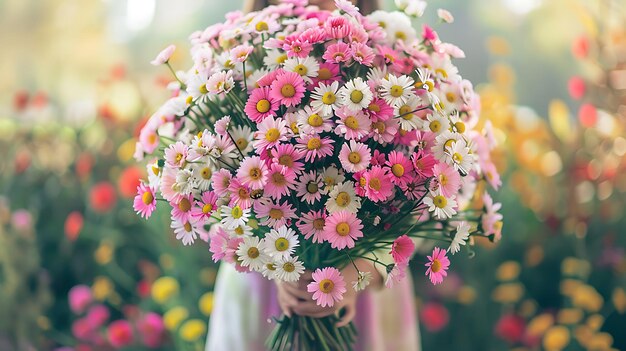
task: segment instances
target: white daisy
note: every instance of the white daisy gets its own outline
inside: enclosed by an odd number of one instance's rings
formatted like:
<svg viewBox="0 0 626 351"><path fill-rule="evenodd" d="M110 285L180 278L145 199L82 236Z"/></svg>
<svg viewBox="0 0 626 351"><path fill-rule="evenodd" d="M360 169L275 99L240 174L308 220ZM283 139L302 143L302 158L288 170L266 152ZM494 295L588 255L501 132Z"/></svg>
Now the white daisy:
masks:
<svg viewBox="0 0 626 351"><path fill-rule="evenodd" d="M275 262L276 271L275 272L276 279L287 282L295 282L299 280L300 276L304 273L305 269L303 263L298 260L298 256L293 257L282 258Z"/></svg>
<svg viewBox="0 0 626 351"><path fill-rule="evenodd" d="M303 79L307 83L312 83L312 78L317 77L319 69L319 63L312 57L308 56L304 58L295 57L285 60L283 67L287 71L298 73Z"/></svg>
<svg viewBox="0 0 626 351"><path fill-rule="evenodd" d="M372 83L376 86L380 85L381 81L387 76L387 66L378 67L374 66L376 67L371 67L366 76L368 83Z"/></svg>
<svg viewBox="0 0 626 351"><path fill-rule="evenodd" d="M420 102L420 98L416 96L412 96L406 103L400 105L394 109L395 116L399 116L398 120L402 129L406 131L411 131L417 129L422 129L424 122L414 111L416 110Z"/></svg>
<svg viewBox="0 0 626 351"><path fill-rule="evenodd" d="M193 97L194 100L206 96L208 93L207 85L208 81L205 75L201 74L194 74L188 78L186 82L187 90L186 90L189 95Z"/></svg>
<svg viewBox="0 0 626 351"><path fill-rule="evenodd" d="M241 243L236 251L236 253L239 258L240 264L244 267L248 267L254 271L261 271L263 267L265 262L267 261L267 257L263 251L261 250L262 240L260 241L258 237L245 237L242 243Z"/></svg>
<svg viewBox="0 0 626 351"><path fill-rule="evenodd" d="M357 276L357 280L352 282L352 286L355 291L361 291L365 289L370 283L371 279L371 273L369 272L364 272L358 271Z"/></svg>
<svg viewBox="0 0 626 351"><path fill-rule="evenodd" d="M381 82L381 97L389 104L394 107L400 106L408 101L411 97L415 95L413 92L413 87L414 81L411 77L404 75L397 77L389 73L388 78L384 78Z"/></svg>
<svg viewBox="0 0 626 351"><path fill-rule="evenodd" d="M460 245L466 245L466 242L470 235L470 231L471 225L464 221L459 223L457 227L457 231L448 249L448 251L454 254L460 251Z"/></svg>
<svg viewBox="0 0 626 351"><path fill-rule="evenodd" d="M460 134L449 131L451 130L447 130L437 136L435 140L435 145L432 146L431 151L433 152L433 156L438 160L445 162L446 158L449 158L446 153L448 148L454 146L452 145L463 138Z"/></svg>
<svg viewBox="0 0 626 351"><path fill-rule="evenodd" d="M474 158L469 152L466 142L463 140L459 140L450 147L446 146L446 154L445 161L463 174L467 175L471 169L473 165Z"/></svg>
<svg viewBox="0 0 626 351"><path fill-rule="evenodd" d="M229 234L230 235L234 237L248 237L253 235L252 228L252 227L247 224L242 224L244 225L239 225L231 229L225 229Z"/></svg>
<svg viewBox="0 0 626 351"><path fill-rule="evenodd" d="M159 188L160 186L161 176L162 170L160 166L159 168L158 162L158 158L151 163L146 165L147 172L148 176L148 183L151 187L155 188Z"/></svg>
<svg viewBox="0 0 626 351"><path fill-rule="evenodd" d="M288 58L287 54L276 49L272 50L266 50L266 55L263 60L265 67L270 70L274 70L283 64Z"/></svg>
<svg viewBox="0 0 626 351"><path fill-rule="evenodd" d="M268 262L265 262L261 270L262 275L269 280L271 280L276 279L277 269L276 263L270 260L266 261Z"/></svg>
<svg viewBox="0 0 626 351"><path fill-rule="evenodd" d="M250 217L251 213L251 209L242 209L238 205L233 207L226 206L222 206L220 211L221 215L221 222L225 228L230 229L235 229L236 227L246 225Z"/></svg>
<svg viewBox="0 0 626 351"><path fill-rule="evenodd" d="M248 90L252 90L259 87L258 82L258 80L265 76L266 74L270 72L270 71L264 68L259 69L255 70L248 75L247 76L245 82L241 81L242 87L244 83L247 84L247 88Z"/></svg>
<svg viewBox="0 0 626 351"><path fill-rule="evenodd" d="M176 180L172 187L176 191L184 195L189 194L193 191L196 185L194 179L192 170L187 168L183 169L179 169L176 174Z"/></svg>
<svg viewBox="0 0 626 351"><path fill-rule="evenodd" d="M436 134L440 134L450 129L450 123L448 118L440 114L429 114L426 121L424 121L422 128L425 132L426 131L432 132Z"/></svg>
<svg viewBox="0 0 626 351"><path fill-rule="evenodd" d="M324 183L324 187L319 191L325 195L332 190L335 185L344 181L345 177L343 172L334 166L329 167L324 169L322 173L322 180Z"/></svg>
<svg viewBox="0 0 626 351"><path fill-rule="evenodd" d="M296 195L307 203L312 204L321 199L321 190L323 186L322 176L314 171L310 172L304 172L298 179L296 186Z"/></svg>
<svg viewBox="0 0 626 351"><path fill-rule="evenodd" d="M272 257L272 259L277 260L290 257L295 252L295 248L300 245L295 231L285 226L283 226L277 229L272 229L265 239L263 247L265 253Z"/></svg>
<svg viewBox="0 0 626 351"><path fill-rule="evenodd" d="M333 127L333 123L331 119L332 115L324 115L319 113L308 105L303 109L296 112L297 122L298 127L301 133L311 134L315 133L319 134L323 132L327 132L331 131Z"/></svg>
<svg viewBox="0 0 626 351"><path fill-rule="evenodd" d="M211 178L215 169L210 162L201 162L192 164L193 176L196 185L199 190L204 191L208 191L211 184Z"/></svg>
<svg viewBox="0 0 626 351"><path fill-rule="evenodd" d="M329 194L329 198L325 205L329 213L333 213L341 210L345 210L353 213L357 213L361 206L361 198L355 195L354 184L351 180L344 183L340 183L333 187Z"/></svg>
<svg viewBox="0 0 626 351"><path fill-rule="evenodd" d="M321 83L316 87L311 96L312 100L311 105L313 109L318 111L325 116L332 115L333 111L341 106L341 102L337 95L339 84L336 80L329 85L324 84L326 83Z"/></svg>
<svg viewBox="0 0 626 351"><path fill-rule="evenodd" d="M424 68L418 68L417 67L416 72L418 76L418 82L416 82L415 87L419 89L422 89L430 93L433 91L435 85L434 81L431 77L430 71Z"/></svg>
<svg viewBox="0 0 626 351"><path fill-rule="evenodd" d="M183 245L189 245L193 244L199 233L199 229L197 226L197 221L196 223L191 215L184 221L179 221L173 218L172 217L171 228L173 228L176 235L176 239L182 241Z"/></svg>
<svg viewBox="0 0 626 351"><path fill-rule="evenodd" d="M338 95L340 98L343 105L353 111L358 111L368 107L373 98L373 95L367 83L362 78L358 77L349 81L338 91Z"/></svg>
<svg viewBox="0 0 626 351"><path fill-rule="evenodd" d="M444 220L451 217L457 213L455 209L457 206L454 196L447 198L441 193L441 189L436 192L429 192L428 196L425 197L423 201L429 208L429 212L433 212L435 217L440 220Z"/></svg>
<svg viewBox="0 0 626 351"><path fill-rule="evenodd" d="M245 156L253 150L253 145L252 143L254 135L250 127L243 125L238 125L233 127L231 135L236 145L241 152Z"/></svg>

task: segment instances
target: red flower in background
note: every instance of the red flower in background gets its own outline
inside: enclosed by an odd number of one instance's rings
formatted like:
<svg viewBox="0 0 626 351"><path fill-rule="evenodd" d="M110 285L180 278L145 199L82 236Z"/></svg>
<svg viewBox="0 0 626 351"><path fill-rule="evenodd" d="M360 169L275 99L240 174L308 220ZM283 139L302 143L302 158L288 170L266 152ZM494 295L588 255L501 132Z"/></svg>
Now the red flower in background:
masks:
<svg viewBox="0 0 626 351"><path fill-rule="evenodd" d="M597 110L592 104L586 103L580 107L578 115L579 119L581 123L584 127L591 127L595 125L597 121Z"/></svg>
<svg viewBox="0 0 626 351"><path fill-rule="evenodd" d="M118 188L121 195L126 198L133 198L137 192L137 188L140 184L140 180L143 178L144 174L141 169L135 166L130 166L123 171L118 180Z"/></svg>
<svg viewBox="0 0 626 351"><path fill-rule="evenodd" d="M108 182L100 182L92 187L89 197L90 205L96 212L101 213L105 213L111 210L116 203L117 197L114 186Z"/></svg>
<svg viewBox="0 0 626 351"><path fill-rule="evenodd" d="M443 304L436 302L429 302L423 306L423 307L420 311L420 319L422 323L428 331L433 332L437 332L443 329L448 324L449 320L449 312Z"/></svg>
<svg viewBox="0 0 626 351"><path fill-rule="evenodd" d="M29 93L26 91L22 90L15 93L13 100L13 105L15 110L17 111L21 111L25 110L28 104L29 100Z"/></svg>
<svg viewBox="0 0 626 351"><path fill-rule="evenodd" d="M107 333L108 339L111 345L116 348L120 348L128 345L133 342L133 335L132 328L129 322L125 320L118 320L111 323L108 328Z"/></svg>
<svg viewBox="0 0 626 351"><path fill-rule="evenodd" d="M155 348L161 345L164 336L165 326L163 320L161 316L153 312L149 312L140 318L137 323L137 328L141 336L142 341L147 347Z"/></svg>
<svg viewBox="0 0 626 351"><path fill-rule="evenodd" d="M569 79L568 84L568 90L571 97L577 100L581 99L585 94L586 90L586 86L585 81L580 77L576 76Z"/></svg>
<svg viewBox="0 0 626 351"><path fill-rule="evenodd" d="M76 160L75 165L75 171L78 177L82 180L84 180L90 175L94 162L92 155L88 153L84 152L79 155Z"/></svg>
<svg viewBox="0 0 626 351"><path fill-rule="evenodd" d="M82 214L77 211L72 211L67 217L65 221L64 228L65 234L67 238L71 241L76 240L82 229L84 220Z"/></svg>
<svg viewBox="0 0 626 351"><path fill-rule="evenodd" d="M585 36L581 36L574 41L572 47L572 51L575 57L580 58L578 59L583 59L587 57L589 53L590 45L589 39Z"/></svg>
<svg viewBox="0 0 626 351"><path fill-rule="evenodd" d="M151 285L150 282L144 279L144 280L139 281L136 287L137 294L141 297L144 298L148 297L150 294Z"/></svg>
<svg viewBox="0 0 626 351"><path fill-rule="evenodd" d="M497 336L511 344L517 343L521 341L525 331L526 326L525 321L523 318L515 314L508 314L503 316L502 316L495 326L495 333Z"/></svg>
<svg viewBox="0 0 626 351"><path fill-rule="evenodd" d="M106 323L110 316L109 310L106 306L99 304L100 305L95 305L89 308L88 312L85 318L89 324L94 330L102 326Z"/></svg>
<svg viewBox="0 0 626 351"><path fill-rule="evenodd" d="M14 161L14 166L15 172L16 174L20 174L24 172L30 167L31 163L31 158L30 153L26 150L21 150L16 153Z"/></svg>

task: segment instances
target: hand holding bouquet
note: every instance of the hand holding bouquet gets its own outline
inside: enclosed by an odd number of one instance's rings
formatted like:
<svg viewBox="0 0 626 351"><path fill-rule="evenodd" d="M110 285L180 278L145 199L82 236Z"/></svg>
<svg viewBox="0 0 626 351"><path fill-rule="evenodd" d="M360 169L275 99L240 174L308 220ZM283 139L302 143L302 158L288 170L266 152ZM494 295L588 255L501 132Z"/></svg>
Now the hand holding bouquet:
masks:
<svg viewBox="0 0 626 351"><path fill-rule="evenodd" d="M483 133L474 130L480 104L470 82L462 79L450 58L464 56L458 47L440 41L436 33L426 25L419 36L404 13L378 11L363 17L349 1L337 0L338 11L330 12L307 6L305 0L290 0L255 13L229 13L225 22L191 34L193 66L186 72L175 72L174 95L152 116L139 135L137 159L150 155L156 158L148 165L150 179L139 187L134 209L147 218L160 199L171 205L172 229L185 246L199 239L209 242L214 260L233 264L240 272L255 272L273 280L297 283L306 269L313 271L307 289L319 306L333 306L350 289L364 289L370 277L358 271L357 280L346 282L339 270L359 259L371 262L386 273L385 285L390 286L403 277L415 247L412 239L433 240L446 247L435 247L426 264L429 277L434 284L442 283L449 267L448 252L454 254L475 235L499 240L502 216L481 183L499 187L499 177L489 155L495 143L488 129ZM296 316L280 318L268 345L274 350L292 346L301 349L350 349L356 333L352 326L336 328L336 317L315 318ZM169 65L172 46L161 53L153 63Z"/></svg>

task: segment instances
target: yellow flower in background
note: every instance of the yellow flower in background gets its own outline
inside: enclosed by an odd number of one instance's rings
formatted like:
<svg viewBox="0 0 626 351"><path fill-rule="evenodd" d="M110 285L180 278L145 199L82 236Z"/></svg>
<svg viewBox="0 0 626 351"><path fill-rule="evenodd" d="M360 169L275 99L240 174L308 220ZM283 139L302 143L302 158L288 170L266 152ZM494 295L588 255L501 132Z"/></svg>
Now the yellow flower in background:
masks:
<svg viewBox="0 0 626 351"><path fill-rule="evenodd" d="M91 288L93 295L96 300L103 301L111 295L113 291L113 284L109 278L102 276L97 276L94 281Z"/></svg>
<svg viewBox="0 0 626 351"><path fill-rule="evenodd" d="M578 280L572 279L565 279L560 282L560 293L565 296L571 297L579 286L582 285L582 282Z"/></svg>
<svg viewBox="0 0 626 351"><path fill-rule="evenodd" d="M612 301L614 306L619 313L622 314L626 312L626 294L622 288L618 286L613 292L612 297Z"/></svg>
<svg viewBox="0 0 626 351"><path fill-rule="evenodd" d="M613 338L610 334L603 332L592 335L587 344L588 349L593 350L610 350L613 343Z"/></svg>
<svg viewBox="0 0 626 351"><path fill-rule="evenodd" d="M508 56L511 52L511 48L507 40L501 37L497 36L492 36L487 38L486 45L489 52L493 55L502 56Z"/></svg>
<svg viewBox="0 0 626 351"><path fill-rule="evenodd" d="M182 339L189 342L193 342L205 336L206 330L206 322L198 319L192 319L185 322L181 327L179 331L179 334Z"/></svg>
<svg viewBox="0 0 626 351"><path fill-rule="evenodd" d="M543 339L543 344L544 348L548 351L559 351L565 348L569 344L570 338L570 332L566 327L557 325L549 329L546 333Z"/></svg>
<svg viewBox="0 0 626 351"><path fill-rule="evenodd" d="M496 272L496 276L499 281L508 281L515 280L519 275L521 269L519 263L515 261L506 261L501 264L498 268Z"/></svg>
<svg viewBox="0 0 626 351"><path fill-rule="evenodd" d="M531 316L534 316L537 310L537 302L531 299L526 299L526 300L522 302L520 306L519 311L522 316L527 318Z"/></svg>
<svg viewBox="0 0 626 351"><path fill-rule="evenodd" d="M578 323L582 320L583 316L583 311L579 309L575 308L565 308L558 311L557 320L559 324L573 325Z"/></svg>
<svg viewBox="0 0 626 351"><path fill-rule="evenodd" d="M181 306L177 306L168 310L163 316L164 325L168 330L173 331L185 320L187 319L189 314L187 309Z"/></svg>
<svg viewBox="0 0 626 351"><path fill-rule="evenodd" d="M548 313L544 313L537 316L530 321L527 327L527 333L531 336L535 336L535 337L539 336L544 335L549 328L553 326L554 322L554 318L552 314Z"/></svg>
<svg viewBox="0 0 626 351"><path fill-rule="evenodd" d="M586 348L588 347L588 344L591 339L593 335L593 332L588 326L584 325L578 325L574 330L574 336L580 345Z"/></svg>
<svg viewBox="0 0 626 351"><path fill-rule="evenodd" d="M584 309L590 312L595 312L599 311L602 306L604 302L603 297L591 286L582 284L576 288L571 297L572 299L572 303L576 306Z"/></svg>
<svg viewBox="0 0 626 351"><path fill-rule="evenodd" d="M466 286L461 287L461 289L459 290L457 298L459 303L467 305L472 304L476 299L476 292L474 288L466 285Z"/></svg>
<svg viewBox="0 0 626 351"><path fill-rule="evenodd" d="M213 293L211 292L207 292L201 296L198 303L199 305L199 309L205 316L209 316L212 312L213 304Z"/></svg>
<svg viewBox="0 0 626 351"><path fill-rule="evenodd" d="M94 253L94 258L96 262L100 265L104 265L110 262L112 258L114 250L113 243L108 240L103 240L98 247Z"/></svg>
<svg viewBox="0 0 626 351"><path fill-rule="evenodd" d="M587 318L586 325L590 328L595 331L597 331L601 328L604 323L604 318L602 315L598 314L593 314Z"/></svg>
<svg viewBox="0 0 626 351"><path fill-rule="evenodd" d="M179 290L179 284L175 279L171 277L165 276L166 277L161 277L154 282L151 289L152 298L158 303L162 304L177 294Z"/></svg>
<svg viewBox="0 0 626 351"><path fill-rule="evenodd" d="M569 257L564 259L561 265L561 270L564 275L581 277L584 278L588 276L591 269L589 262L573 257Z"/></svg>
<svg viewBox="0 0 626 351"><path fill-rule="evenodd" d="M133 156L135 149L136 140L134 138L128 140L121 144L117 151L117 155L120 161L125 163L131 161L133 158Z"/></svg>
<svg viewBox="0 0 626 351"><path fill-rule="evenodd" d="M498 286L492 293L492 297L495 302L502 303L514 303L520 300L524 294L525 290L523 285L519 283L508 283Z"/></svg>
<svg viewBox="0 0 626 351"><path fill-rule="evenodd" d="M543 261L544 257L544 252L543 248L539 245L534 245L531 247L526 251L525 260L526 265L530 267L534 267L538 265Z"/></svg>
<svg viewBox="0 0 626 351"><path fill-rule="evenodd" d="M208 286L213 286L215 282L216 278L216 269L212 267L206 267L208 268L203 268L200 272L200 279L202 283Z"/></svg>

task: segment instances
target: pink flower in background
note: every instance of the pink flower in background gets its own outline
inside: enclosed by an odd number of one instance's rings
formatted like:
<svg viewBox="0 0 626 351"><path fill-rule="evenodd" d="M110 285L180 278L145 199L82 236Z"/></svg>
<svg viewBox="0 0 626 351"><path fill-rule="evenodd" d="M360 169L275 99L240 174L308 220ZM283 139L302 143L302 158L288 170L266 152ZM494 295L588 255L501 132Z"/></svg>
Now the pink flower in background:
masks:
<svg viewBox="0 0 626 351"><path fill-rule="evenodd" d="M137 194L134 199L133 205L133 209L144 218L149 218L153 212L156 208L156 198L155 189L146 184L141 183L137 188Z"/></svg>
<svg viewBox="0 0 626 351"><path fill-rule="evenodd" d="M94 330L99 328L104 325L110 316L109 310L105 305L98 304L90 307L87 313L86 317L85 317L88 323Z"/></svg>
<svg viewBox="0 0 626 351"><path fill-rule="evenodd" d="M577 100L581 99L585 94L586 90L586 86L585 81L580 77L576 76L569 79L568 84L568 90L571 97Z"/></svg>
<svg viewBox="0 0 626 351"><path fill-rule="evenodd" d="M183 166L187 160L188 152L188 147L183 142L179 141L174 144L170 145L165 151L165 160L168 165L173 168L179 168Z"/></svg>
<svg viewBox="0 0 626 351"><path fill-rule="evenodd" d="M352 16L356 17L361 16L359 12L359 8L357 7L351 2L347 0L335 0L335 4L338 9Z"/></svg>
<svg viewBox="0 0 626 351"><path fill-rule="evenodd" d="M128 321L124 320L116 320L109 325L107 331L107 336L110 343L113 347L118 348L124 347L130 345L133 341L133 334L132 327Z"/></svg>
<svg viewBox="0 0 626 351"><path fill-rule="evenodd" d="M498 337L506 341L510 344L515 344L521 341L524 336L526 325L525 321L522 317L517 315L513 313L509 313L501 317L496 324L494 332Z"/></svg>
<svg viewBox="0 0 626 351"><path fill-rule="evenodd" d="M405 278L406 276L408 265L408 261L400 263L394 264L392 269L388 273L387 277L385 281L385 285L387 288L391 288L398 282ZM388 228L384 229L387 230ZM390 223L385 223L388 224Z"/></svg>
<svg viewBox="0 0 626 351"><path fill-rule="evenodd" d="M228 134L228 130L231 122L231 120L230 116L224 116L216 122L215 123L214 127L215 129L215 133L220 135L224 135Z"/></svg>
<svg viewBox="0 0 626 351"><path fill-rule="evenodd" d="M434 285L440 284L447 275L447 269L449 268L450 262L446 254L447 254L446 250L435 247L432 252L432 256L428 256L427 255L429 262L424 265L428 268L426 274Z"/></svg>
<svg viewBox="0 0 626 351"><path fill-rule="evenodd" d="M444 22L447 23L452 23L454 22L454 18L452 14L448 11L444 9L438 9L437 12L438 18Z"/></svg>
<svg viewBox="0 0 626 351"><path fill-rule="evenodd" d="M296 139L298 143L296 147L300 150L305 151L305 162L314 162L324 158L333 154L333 146L334 140L328 137L321 137L317 134L306 134Z"/></svg>
<svg viewBox="0 0 626 351"><path fill-rule="evenodd" d="M68 295L68 299L70 308L74 313L79 314L83 313L87 307L93 300L91 290L88 286L84 285L76 285L70 289Z"/></svg>
<svg viewBox="0 0 626 351"><path fill-rule="evenodd" d="M167 63L174 52L176 48L176 46L174 45L170 45L164 49L157 55L155 59L150 62L151 64L156 66Z"/></svg>
<svg viewBox="0 0 626 351"><path fill-rule="evenodd" d="M420 319L422 323L426 328L430 332L437 332L441 330L448 325L449 321L449 313L446 307L442 304L438 302L427 302L420 310Z"/></svg>
<svg viewBox="0 0 626 351"><path fill-rule="evenodd" d="M30 228L32 224L32 216L28 210L20 209L13 212L11 218L11 222L14 227L19 230L25 230Z"/></svg>
<svg viewBox="0 0 626 351"><path fill-rule="evenodd" d="M595 125L598 119L598 113L596 108L593 104L586 103L581 105L578 113L578 117L582 125L587 128L592 127Z"/></svg>
<svg viewBox="0 0 626 351"><path fill-rule="evenodd" d="M296 176L294 172L281 166L281 165L273 163L270 168L267 179L267 182L264 188L264 194L265 194L277 200L284 196L289 194L291 190L295 189L295 183Z"/></svg>
<svg viewBox="0 0 626 351"><path fill-rule="evenodd" d="M436 187L441 190L441 192L444 196L449 197L457 194L461 186L461 177L458 171L456 171L453 167L448 165L444 163L437 163L433 168L433 173L434 177L433 182L431 185Z"/></svg>
<svg viewBox="0 0 626 351"><path fill-rule="evenodd" d="M211 214L217 210L217 204L218 196L212 191L207 191L202 193L201 200L195 202L195 206L191 209L191 215L195 217L206 221L210 218Z"/></svg>
<svg viewBox="0 0 626 351"><path fill-rule="evenodd" d="M72 211L67 217L64 224L64 231L66 236L68 240L72 241L76 240L82 229L84 220L82 214L77 211Z"/></svg>
<svg viewBox="0 0 626 351"><path fill-rule="evenodd" d="M288 131L286 121L279 117L275 119L274 117L267 117L257 124L257 132L254 133L254 147L263 151L269 148L276 147L282 142L287 140L287 133Z"/></svg>
<svg viewBox="0 0 626 351"><path fill-rule="evenodd" d="M317 87L321 82L327 85L331 85L335 81L341 81L341 77L339 73L339 67L336 63L330 62L324 62L320 64L317 77L313 78L313 87Z"/></svg>
<svg viewBox="0 0 626 351"><path fill-rule="evenodd" d="M393 258L396 263L404 263L408 261L415 250L415 246L412 239L406 235L403 235L394 240L394 241L390 252Z"/></svg>
<svg viewBox="0 0 626 351"><path fill-rule="evenodd" d="M333 267L327 267L322 269L318 269L312 273L313 282L309 283L307 286L307 291L313 293L313 298L317 303L319 305L323 307L332 307L336 301L340 301L343 297L343 295L346 291L346 285L339 270Z"/></svg>
<svg viewBox="0 0 626 351"><path fill-rule="evenodd" d="M300 174L304 168L304 163L299 161L304 157L304 151L296 149L294 145L288 144L280 144L275 148L271 150L272 162L283 166L283 168L291 170L296 174Z"/></svg>
<svg viewBox="0 0 626 351"><path fill-rule="evenodd" d="M313 49L313 45L307 41L300 38L296 35L292 35L285 38L282 45L282 49L287 53L288 57L298 57L303 58L307 57L312 50Z"/></svg>
<svg viewBox="0 0 626 351"><path fill-rule="evenodd" d="M94 328L90 324L87 318L82 318L75 320L72 324L71 328L72 334L76 339L86 341L93 339L96 334Z"/></svg>
<svg viewBox="0 0 626 351"><path fill-rule="evenodd" d="M359 238L364 236L362 232L363 226L361 220L352 212L342 210L330 214L326 219L322 237L331 244L331 247L340 250L346 248L351 248L355 246L355 241Z"/></svg>
<svg viewBox="0 0 626 351"><path fill-rule="evenodd" d="M226 252L228 245L228 241L230 237L228 233L220 225L215 233L211 234L209 238L209 250L212 254L212 258L215 263L222 259L226 256Z"/></svg>
<svg viewBox="0 0 626 351"><path fill-rule="evenodd" d="M252 204L252 200L250 194L251 189L247 186L242 183L239 179L233 178L230 183L229 189L230 193L230 200L228 204L230 206L240 206L243 210L250 208Z"/></svg>
<svg viewBox="0 0 626 351"><path fill-rule="evenodd" d="M438 163L434 156L431 153L421 152L419 153L413 154L412 158L414 169L418 175L425 178L432 177L434 173L433 172L433 167Z"/></svg>
<svg viewBox="0 0 626 351"><path fill-rule="evenodd" d="M226 195L229 189L232 178L232 174L226 169L221 169L214 173L211 180L211 184L216 194L220 197Z"/></svg>
<svg viewBox="0 0 626 351"><path fill-rule="evenodd" d="M147 346L153 348L160 346L163 341L165 326L163 320L161 316L153 312L149 312L142 316L137 322L137 329L141 337L142 342Z"/></svg>
<svg viewBox="0 0 626 351"><path fill-rule="evenodd" d="M254 47L247 44L243 44L235 47L230 51L231 58L233 61L241 63L246 61L248 57L252 52L254 49Z"/></svg>
<svg viewBox="0 0 626 351"><path fill-rule="evenodd" d="M304 96L305 86L303 78L297 73L293 72L284 71L277 76L275 80L271 85L270 97L276 100L281 104L287 106L295 106L299 104Z"/></svg>
<svg viewBox="0 0 626 351"><path fill-rule="evenodd" d="M172 206L171 213L172 219L182 222L186 222L189 220L194 201L194 194L188 194L190 195L183 196L177 201L170 202L171 208Z"/></svg>

